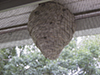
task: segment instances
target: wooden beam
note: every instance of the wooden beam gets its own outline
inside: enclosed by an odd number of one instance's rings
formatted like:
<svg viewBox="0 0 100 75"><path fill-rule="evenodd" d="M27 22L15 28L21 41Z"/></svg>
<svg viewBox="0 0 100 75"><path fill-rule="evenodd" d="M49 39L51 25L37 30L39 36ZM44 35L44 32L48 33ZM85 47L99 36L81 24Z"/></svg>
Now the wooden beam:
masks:
<svg viewBox="0 0 100 75"><path fill-rule="evenodd" d="M89 18L93 17L100 16L100 9L96 9L96 10L89 11L77 13L73 15L75 15L75 19L77 20Z"/></svg>
<svg viewBox="0 0 100 75"><path fill-rule="evenodd" d="M19 6L27 4L39 2L44 2L49 0L3 0L5 1L2 0L0 3L0 12L2 10L9 9L10 8Z"/></svg>
<svg viewBox="0 0 100 75"><path fill-rule="evenodd" d="M15 18L10 17L6 19L5 17L4 22L2 19L0 22L1 27L0 28L0 34L2 34L16 31L20 30L24 30L27 29L27 25L28 19L30 13L25 13L27 14L23 14L16 16L12 16ZM100 11L95 11L97 12L93 12L84 14L75 15L76 22L77 28L76 26L76 31L86 30L87 29L96 28L100 27ZM10 18L12 18L11 21L10 20ZM18 16L18 20L17 18ZM13 18L13 22L12 20ZM21 22L20 20L21 18ZM7 22L8 20L9 22ZM17 23L18 21L18 25ZM4 24L6 25L3 25ZM14 25L15 24L17 25Z"/></svg>
<svg viewBox="0 0 100 75"><path fill-rule="evenodd" d="M0 32L0 34L4 34L13 32L23 30L27 30L27 24L23 24L19 26L10 27L1 29Z"/></svg>

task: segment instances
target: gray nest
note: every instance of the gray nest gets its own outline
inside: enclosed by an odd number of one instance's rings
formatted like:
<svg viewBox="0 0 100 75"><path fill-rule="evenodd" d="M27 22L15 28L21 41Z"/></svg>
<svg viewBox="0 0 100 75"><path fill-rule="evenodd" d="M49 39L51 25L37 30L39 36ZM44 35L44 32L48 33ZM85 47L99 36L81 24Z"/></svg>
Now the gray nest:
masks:
<svg viewBox="0 0 100 75"><path fill-rule="evenodd" d="M61 4L57 2L44 2L46 3L39 4L39 6L33 11L32 12L30 16L28 24L28 28L30 35L32 38L37 47L39 48L45 57L53 60L54 59L58 58L58 57L62 50L71 40L75 31L74 15L66 8Z"/></svg>

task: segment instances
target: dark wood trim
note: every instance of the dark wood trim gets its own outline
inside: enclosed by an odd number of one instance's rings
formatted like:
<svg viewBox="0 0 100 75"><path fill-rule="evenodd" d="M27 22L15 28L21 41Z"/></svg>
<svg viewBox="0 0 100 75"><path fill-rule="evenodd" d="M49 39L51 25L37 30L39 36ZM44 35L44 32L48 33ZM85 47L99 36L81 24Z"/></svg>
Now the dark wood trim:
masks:
<svg viewBox="0 0 100 75"><path fill-rule="evenodd" d="M9 28L5 29L0 30L0 34L3 34L13 32L23 30L27 30L27 25L23 25L25 26L13 27L12 27L8 29Z"/></svg>
<svg viewBox="0 0 100 75"><path fill-rule="evenodd" d="M3 0L5 1L1 1L0 4L0 11L3 10L14 7L26 4L34 2L42 1L44 0Z"/></svg>
<svg viewBox="0 0 100 75"><path fill-rule="evenodd" d="M75 20L79 20L89 18L93 17L100 16L100 9L95 9L97 10L93 10L84 12L77 13L73 15L75 15Z"/></svg>

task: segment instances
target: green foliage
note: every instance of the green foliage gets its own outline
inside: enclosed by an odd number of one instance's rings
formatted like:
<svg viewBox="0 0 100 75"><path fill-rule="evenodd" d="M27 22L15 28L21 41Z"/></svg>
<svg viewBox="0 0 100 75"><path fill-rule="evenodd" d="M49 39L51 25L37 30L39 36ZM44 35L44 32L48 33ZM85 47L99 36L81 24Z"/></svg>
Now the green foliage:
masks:
<svg viewBox="0 0 100 75"><path fill-rule="evenodd" d="M34 44L32 45L23 46L11 48L4 49L0 50L0 75L100 75L100 54L100 35L95 35L97 36L91 36L81 37L81 42L77 43L79 39L77 38L73 38L69 45L68 45L65 47L57 60L50 60L44 57L38 49Z"/></svg>

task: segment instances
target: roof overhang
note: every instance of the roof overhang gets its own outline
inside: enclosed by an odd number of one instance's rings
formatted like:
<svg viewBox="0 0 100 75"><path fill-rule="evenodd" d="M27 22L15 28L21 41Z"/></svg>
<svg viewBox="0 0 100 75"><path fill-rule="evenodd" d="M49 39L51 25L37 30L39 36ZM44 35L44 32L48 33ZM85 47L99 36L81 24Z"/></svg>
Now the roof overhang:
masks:
<svg viewBox="0 0 100 75"><path fill-rule="evenodd" d="M7 0L2 0L2 2L0 2L0 11L1 9L0 14L0 48L4 48L9 47L17 46L29 44L32 44L33 42L30 36L29 35L27 28L27 24L29 16L32 10L33 10L39 5L37 4L47 1L51 1L49 0L9 0L11 1ZM76 22L76 31L74 35L74 37L83 36L98 34L100 34L100 0L79 0L81 1L77 0L57 0L59 1L63 1L61 2L65 1L64 3L75 16Z"/></svg>

